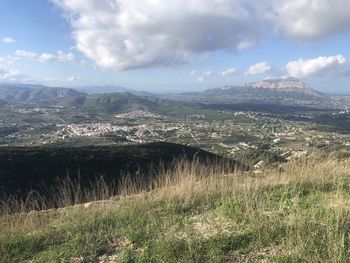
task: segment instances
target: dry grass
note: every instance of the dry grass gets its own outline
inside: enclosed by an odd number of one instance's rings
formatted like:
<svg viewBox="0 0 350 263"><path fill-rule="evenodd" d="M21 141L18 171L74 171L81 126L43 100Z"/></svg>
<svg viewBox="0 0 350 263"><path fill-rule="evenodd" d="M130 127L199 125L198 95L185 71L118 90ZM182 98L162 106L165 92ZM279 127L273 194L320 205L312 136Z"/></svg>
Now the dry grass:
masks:
<svg viewBox="0 0 350 263"><path fill-rule="evenodd" d="M119 187L108 185L101 179L92 192L83 192L78 185L68 181L63 182L57 195L61 205L69 205L68 207L37 212L28 210L47 207L43 198L34 195L24 202L9 201L3 208L0 218L0 235L3 249L14 249L6 244L5 237L21 237L38 233L49 235L57 230L83 228L78 235L85 233L82 243L89 242L89 231L95 231L97 236L107 241L95 245L107 247L105 252L97 251L92 254L82 248L78 251L70 249L69 243L64 237L61 246L54 251L58 253L67 250L67 259L77 258L94 259L111 257L123 262L129 260L141 261L154 260L169 262L201 262L205 261L230 262L268 262L272 261L285 262L346 262L350 255L350 160L341 160L310 155L290 162L278 168L267 170L260 174L238 171L228 174L225 166L206 166L196 162L189 163L183 160L177 162L176 169L159 172L158 176L147 183L125 179ZM53 245L48 245L44 250L30 252L26 257L35 261L45 257L45 251L51 251ZM128 240L128 246L123 246L116 241L112 247L107 240ZM68 231L72 231L71 238L78 234L72 230ZM16 258L16 252L13 256L8 259ZM89 203L80 204L83 200ZM25 253L19 249L17 253Z"/></svg>

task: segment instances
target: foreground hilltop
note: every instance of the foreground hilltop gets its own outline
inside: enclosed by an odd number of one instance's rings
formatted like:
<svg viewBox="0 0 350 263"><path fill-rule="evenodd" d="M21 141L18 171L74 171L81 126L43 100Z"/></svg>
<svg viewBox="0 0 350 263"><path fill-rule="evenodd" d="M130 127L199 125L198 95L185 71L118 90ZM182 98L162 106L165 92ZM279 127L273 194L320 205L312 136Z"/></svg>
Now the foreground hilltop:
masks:
<svg viewBox="0 0 350 263"><path fill-rule="evenodd" d="M79 184L85 187L90 187L90 183L101 177L108 183L117 183L126 176L129 180L135 180L146 181L158 170L160 165L167 169L171 168L174 161L183 158L190 161L196 159L201 162L205 163L210 162L224 162L233 167L239 164L233 160L225 158L197 148L183 145L161 142L154 143L123 145L75 147L64 146L58 147L0 147L0 202L3 194L12 195L17 194L25 199L31 190L35 190L41 194L51 196L52 194L48 189L53 190L60 182L68 177L70 181L74 182L79 179Z"/></svg>
<svg viewBox="0 0 350 263"><path fill-rule="evenodd" d="M16 213L9 213L5 206L0 213L0 262L131 262L303 262L349 262L350 254L349 244L350 230L349 185L350 163L348 159L343 160L335 159L330 156L307 156L307 158L294 161L276 169L267 170L260 174L243 173L228 174L217 168L190 162L180 163L172 173L163 173L160 181L147 191L140 192L140 186L127 184L122 195L99 201L57 209L26 213L26 208L42 202L42 199L33 196L23 204L6 203L11 207L17 207ZM79 197L79 187L62 195L58 191L56 198L64 200L72 195ZM108 188L97 187L92 196L102 196L108 193Z"/></svg>

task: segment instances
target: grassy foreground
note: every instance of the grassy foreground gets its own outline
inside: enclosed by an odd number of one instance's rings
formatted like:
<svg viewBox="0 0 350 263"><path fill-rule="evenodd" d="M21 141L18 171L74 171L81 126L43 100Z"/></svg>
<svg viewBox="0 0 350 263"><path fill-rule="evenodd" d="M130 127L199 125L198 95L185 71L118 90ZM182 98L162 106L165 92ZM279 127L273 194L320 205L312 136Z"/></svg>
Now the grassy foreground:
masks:
<svg viewBox="0 0 350 263"><path fill-rule="evenodd" d="M16 213L10 213L4 208L0 216L0 262L209 262L347 262L350 257L350 160L340 160L331 157L310 156L285 164L282 168L266 170L260 174L246 173L225 174L218 168L204 167L196 163L179 162L177 169L171 173L163 172L162 179L152 186L153 190L136 194L138 187L129 185L123 189L123 194L104 201L97 201L69 207L38 212L25 212L25 205Z"/></svg>

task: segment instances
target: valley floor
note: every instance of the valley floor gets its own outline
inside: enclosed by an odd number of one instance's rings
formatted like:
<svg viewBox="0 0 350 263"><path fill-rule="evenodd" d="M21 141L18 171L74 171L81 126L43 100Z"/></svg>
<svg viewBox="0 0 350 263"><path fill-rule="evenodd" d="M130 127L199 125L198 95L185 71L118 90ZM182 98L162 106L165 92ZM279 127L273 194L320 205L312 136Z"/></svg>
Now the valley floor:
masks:
<svg viewBox="0 0 350 263"><path fill-rule="evenodd" d="M98 201L57 209L29 213L21 212L13 213L3 210L0 216L0 262L209 262L347 262L350 257L350 160L345 159L341 160L329 156L309 155L275 168L263 171L259 174L242 173L226 174L218 168L200 166L198 163L179 162L177 170L165 174L154 187L152 191L137 193L137 185L124 188L124 194L104 201Z"/></svg>

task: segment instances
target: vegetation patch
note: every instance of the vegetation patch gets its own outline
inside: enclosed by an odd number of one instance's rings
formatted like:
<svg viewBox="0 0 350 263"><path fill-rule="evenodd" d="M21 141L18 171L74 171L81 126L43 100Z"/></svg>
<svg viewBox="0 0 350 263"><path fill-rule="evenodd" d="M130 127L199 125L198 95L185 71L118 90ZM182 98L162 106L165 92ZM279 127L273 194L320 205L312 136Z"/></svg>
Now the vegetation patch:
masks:
<svg viewBox="0 0 350 263"><path fill-rule="evenodd" d="M14 213L10 213L3 209L0 218L0 262L208 262L347 262L350 255L350 228L349 187L350 161L326 158L319 156L309 156L307 163L303 158L284 164L282 170L272 168L260 174L241 172L229 174L217 168L201 167L199 163L183 162L178 164L178 170L170 172L163 171L165 179L150 191L132 193L132 188L127 195L119 195L106 200L74 205L66 208L27 212L21 207Z"/></svg>

